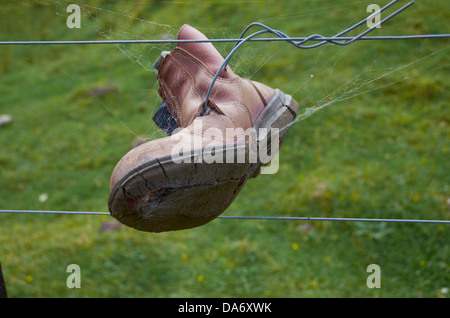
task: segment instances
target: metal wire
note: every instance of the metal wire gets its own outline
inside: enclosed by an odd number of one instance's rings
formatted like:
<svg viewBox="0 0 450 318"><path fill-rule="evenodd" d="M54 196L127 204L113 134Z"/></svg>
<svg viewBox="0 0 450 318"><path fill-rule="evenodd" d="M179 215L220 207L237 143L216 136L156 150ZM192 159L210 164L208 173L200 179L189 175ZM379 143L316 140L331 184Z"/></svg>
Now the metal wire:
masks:
<svg viewBox="0 0 450 318"><path fill-rule="evenodd" d="M384 222L407 223L427 223L450 224L450 220L432 220L410 219L391 219L383 218L385 219L375 218L340 218L318 217L277 217L255 216L219 216L216 218L223 219L235 219L258 220L268 220L291 221L336 221L359 222ZM54 211L32 210L0 210L0 213L20 213L43 214L59 214L82 215L110 215L110 212L97 212L75 211Z"/></svg>
<svg viewBox="0 0 450 318"><path fill-rule="evenodd" d="M450 220L432 220L410 219L392 219L368 218L339 218L317 217L269 217L257 216L253 217L249 216L220 216L217 218L228 219L239 219L262 220L288 220L311 221L339 221L362 222L385 222L408 223L431 223L450 224Z"/></svg>
<svg viewBox="0 0 450 318"><path fill-rule="evenodd" d="M319 34L311 35L307 37L290 37L278 30L272 29L260 23L256 22L248 25L239 38L193 39L186 40L172 39L151 39L129 40L85 40L73 41L69 40L53 41L0 41L0 45L81 45L104 44L167 44L190 43L215 43L232 42L238 44L242 42L263 42L286 41L291 43L300 48L314 48L329 43L340 45L347 45L356 41L367 40L402 40L425 39L433 39L450 38L450 34L433 34L411 35L364 36L380 25L406 9L414 3L413 0L378 23L357 36L342 36L360 26L366 22L367 18L364 19L347 29L331 37L326 37ZM254 38L243 38L244 35L251 27L260 26L268 31L263 33L272 33L278 37ZM394 0L376 12L370 15L373 16L382 12L400 0ZM309 41L319 41L319 43L307 46L302 45Z"/></svg>
<svg viewBox="0 0 450 318"><path fill-rule="evenodd" d="M320 40L322 36L318 34L310 36L299 42L292 41L288 41L296 47L304 49L315 48L321 46L325 44L330 43L338 45L347 45L356 41L396 15L405 10L413 4L415 4L413 0L385 18L375 25L364 31L358 35L342 41L338 41L337 38L357 28L363 24L366 23L368 18L362 20L352 26L330 38L326 41L322 41L318 43L311 45L302 45L308 42L312 38ZM240 37L241 40L249 29L255 26L259 26L266 30L266 31L284 39L289 38L286 34L278 30L275 30L263 24L258 22L254 22L245 28ZM400 0L394 0L382 8L378 11L371 15L375 15L379 14L393 5Z"/></svg>
<svg viewBox="0 0 450 318"><path fill-rule="evenodd" d="M39 214L65 214L86 215L110 215L110 213L106 212L99 212L79 211L54 211L34 210L0 210L0 213L18 213Z"/></svg>
<svg viewBox="0 0 450 318"><path fill-rule="evenodd" d="M235 39L230 38L191 40L168 39L164 40L99 40L75 41L0 41L0 45L68 45L113 44L159 44L164 43L168 44L187 43L207 43L232 42L236 43L233 49L229 54L222 65L217 72L212 82L204 102L207 103L210 94L215 81L222 69L226 67L232 56L240 46L247 42L264 42L285 41L291 43L297 48L306 49L315 48L329 43L337 45L347 45L356 41L367 40L400 40L429 39L450 38L450 34L397 35L379 36L364 36L383 23L405 10L415 2L413 0L385 18L375 25L356 36L342 36L365 23L368 18L362 20L345 30L331 37L326 37L319 34L315 34L307 37L291 37L280 31L271 28L259 22L255 22L247 26L239 38ZM302 221L336 221L359 222L378 222L450 224L450 220L395 219L365 218L339 218L317 217L277 217L255 216L218 216L219 219L273 220ZM56 214L83 215L110 215L110 212L66 211L22 210L0 210L1 213ZM250 28L257 26L263 28L263 30L258 31L244 38L244 36ZM385 10L400 0L394 0L376 12L370 15L373 16ZM277 37L255 38L256 36L268 33L273 34ZM303 45L309 41L315 41L320 42L310 45Z"/></svg>
<svg viewBox="0 0 450 318"><path fill-rule="evenodd" d="M368 29L362 32L358 35L348 40L340 41L336 40L336 38L345 34L357 28L368 21L368 17L362 20L334 36L331 39L310 45L304 45L312 38L319 39L323 36L317 34L309 36L303 40L298 42L290 40L286 41L298 49L308 49L315 48L330 43L343 46L353 43L379 26L405 10L415 3L411 1L395 11L379 22ZM255 22L248 25L241 34L239 43L238 41L217 71L208 89L204 102L204 106L208 108L209 98L214 85L222 70L226 68L231 58L234 54L244 43L261 34L270 33L280 38L285 40L290 37L281 31L269 27L259 22ZM392 6L400 0L394 0L370 16L378 14ZM244 37L248 30L256 26L262 28L263 30L258 31L244 38Z"/></svg>
<svg viewBox="0 0 450 318"><path fill-rule="evenodd" d="M79 45L112 44L166 44L189 43L228 43L226 42L238 43L243 41L246 39L234 38L215 38L210 39L184 40L173 39L161 40L157 39L125 40L103 40L55 41L0 41L0 45ZM450 38L450 34L422 34L420 35L397 35L375 36L365 36L355 39L355 37L347 36L339 36L327 37L320 35L313 35L306 37L288 37L280 38L276 37L254 38L247 40L247 42L261 42L304 41L328 41L332 43L332 41L347 41L351 40L360 41L401 40L441 39L444 38Z"/></svg>

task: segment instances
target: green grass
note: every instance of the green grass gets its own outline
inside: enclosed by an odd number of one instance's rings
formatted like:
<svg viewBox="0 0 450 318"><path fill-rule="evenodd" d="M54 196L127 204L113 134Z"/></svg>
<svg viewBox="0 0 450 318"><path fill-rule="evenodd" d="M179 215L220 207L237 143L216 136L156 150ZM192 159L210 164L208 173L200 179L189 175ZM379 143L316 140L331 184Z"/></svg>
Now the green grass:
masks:
<svg viewBox="0 0 450 318"><path fill-rule="evenodd" d="M449 225L430 224L216 220L204 226L190 230L157 234L140 232L124 226L115 231L100 233L102 223L114 219L104 216L0 214L0 259L10 297L449 297L444 288L449 288ZM250 180L224 215L449 219L449 181L448 40L360 42L344 47L326 46L311 50L299 50L282 43L247 44L233 59L231 65L236 72L293 94L303 109L331 103L311 116L293 125L281 149L279 172ZM159 103L155 73L149 68L161 49L171 49L168 45L138 45L117 47L113 45L56 46L0 46L0 114L11 114L13 122L0 127L0 209L107 211L110 175L116 163L129 149L137 134L151 139L162 135L150 120ZM65 25L67 2L27 1L2 3L1 40L86 40L110 38L124 39L174 37L182 23L192 24L211 37L237 37L249 22L260 21L293 35L304 36L316 33L332 35L364 17L367 4L344 1L212 1L146 2L90 1L82 17L82 28L69 30ZM419 2L378 30L373 35L442 33L447 27L448 2L436 1ZM81 289L68 289L66 267L73 263L81 266ZM369 289L366 285L368 264L378 264L381 269L381 289ZM117 90L98 97L90 96L87 91L113 83ZM224 55L231 49L232 43L216 45ZM49 198L42 203L38 198L45 193Z"/></svg>

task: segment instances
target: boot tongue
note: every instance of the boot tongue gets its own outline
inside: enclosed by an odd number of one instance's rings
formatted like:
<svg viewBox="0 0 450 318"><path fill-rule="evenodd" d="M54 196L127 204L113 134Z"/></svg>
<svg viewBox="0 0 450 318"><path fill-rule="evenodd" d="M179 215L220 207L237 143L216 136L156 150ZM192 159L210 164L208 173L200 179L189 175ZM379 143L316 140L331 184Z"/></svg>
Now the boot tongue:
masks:
<svg viewBox="0 0 450 318"><path fill-rule="evenodd" d="M178 43L178 47L182 48L204 63L212 72L216 73L224 61L224 59L221 55L215 48L211 42L197 43L191 43L181 42L183 43ZM185 24L182 27L179 32L178 37L179 40L207 40L208 38L202 33L189 25ZM223 70L221 71L220 76L224 78L233 78L236 76L228 66Z"/></svg>

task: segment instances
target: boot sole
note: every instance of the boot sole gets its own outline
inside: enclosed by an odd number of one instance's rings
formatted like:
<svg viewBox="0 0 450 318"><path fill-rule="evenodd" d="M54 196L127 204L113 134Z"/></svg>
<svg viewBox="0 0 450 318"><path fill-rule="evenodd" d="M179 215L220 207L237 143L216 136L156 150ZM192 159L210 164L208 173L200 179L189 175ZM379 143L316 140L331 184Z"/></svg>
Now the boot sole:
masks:
<svg viewBox="0 0 450 318"><path fill-rule="evenodd" d="M235 159L245 157L245 161L240 163L233 159L233 163L219 162L206 163L201 160L203 156L212 154L210 149L203 149L195 150L181 158L183 162L175 163L170 155L159 157L137 167L131 171L114 185L109 196L108 205L111 215L124 224L135 229L148 232L161 232L188 229L206 224L221 214L233 201L249 177L255 177L261 168L261 162L248 163L249 146L245 143L237 143L219 149L215 148L213 154L216 159L221 155L228 157L232 148ZM277 89L274 96L263 110L254 124L254 128L280 128L278 144L281 144L291 123L294 119L298 110L298 104L289 96ZM260 145L272 146L271 134L265 133L257 135L257 146L259 151Z"/></svg>

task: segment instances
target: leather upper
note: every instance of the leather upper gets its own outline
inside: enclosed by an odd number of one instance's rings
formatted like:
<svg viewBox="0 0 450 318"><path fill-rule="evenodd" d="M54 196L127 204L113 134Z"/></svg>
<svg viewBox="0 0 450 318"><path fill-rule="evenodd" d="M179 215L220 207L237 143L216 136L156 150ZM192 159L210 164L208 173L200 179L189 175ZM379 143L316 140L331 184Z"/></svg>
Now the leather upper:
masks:
<svg viewBox="0 0 450 318"><path fill-rule="evenodd" d="M179 127L187 127L206 110L203 107L207 92L216 73L224 59L211 43L192 43L182 42L169 54L165 57L158 70L158 80L160 84L159 93L176 119ZM252 126L254 121L274 93L273 89L262 84L242 78L234 74L228 66L220 74L213 87L208 103L212 111L228 117L233 123L235 127L246 129ZM202 33L185 24L179 31L179 39L207 39Z"/></svg>

